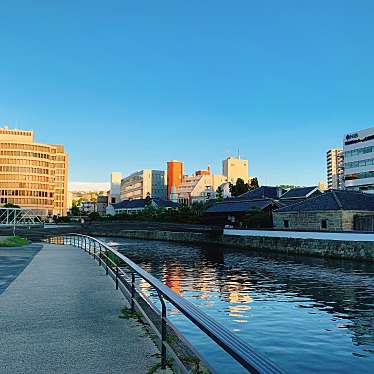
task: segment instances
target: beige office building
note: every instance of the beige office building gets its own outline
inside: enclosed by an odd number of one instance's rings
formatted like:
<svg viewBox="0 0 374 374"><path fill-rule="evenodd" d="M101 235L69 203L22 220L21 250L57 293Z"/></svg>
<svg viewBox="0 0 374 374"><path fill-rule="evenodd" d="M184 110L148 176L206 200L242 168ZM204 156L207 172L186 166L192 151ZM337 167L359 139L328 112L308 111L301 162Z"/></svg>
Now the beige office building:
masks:
<svg viewBox="0 0 374 374"><path fill-rule="evenodd" d="M65 216L67 212L67 189L68 157L64 151L64 145L59 145L43 144L35 142L33 138L33 131L29 131L4 128L0 128L0 206L10 203L25 208L31 208L41 215L56 215Z"/></svg>
<svg viewBox="0 0 374 374"><path fill-rule="evenodd" d="M242 160L239 154L237 158L235 158L230 156L222 162L223 170L223 174L227 179L228 182L235 184L239 178L243 179L246 184L250 179L248 172L248 160Z"/></svg>

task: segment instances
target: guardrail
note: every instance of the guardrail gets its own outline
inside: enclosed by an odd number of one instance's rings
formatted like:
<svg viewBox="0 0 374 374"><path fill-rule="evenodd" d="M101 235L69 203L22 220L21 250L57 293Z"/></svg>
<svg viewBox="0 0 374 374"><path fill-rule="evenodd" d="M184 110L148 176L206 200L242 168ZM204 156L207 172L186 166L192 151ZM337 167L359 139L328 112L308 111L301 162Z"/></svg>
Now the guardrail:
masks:
<svg viewBox="0 0 374 374"><path fill-rule="evenodd" d="M167 325L171 325L167 318L166 300L171 304L248 371L257 374L284 373L268 359L258 353L241 339L203 312L197 307L177 294L159 280L144 270L128 258L98 239L85 235L74 233L49 237L47 242L58 244L65 244L79 247L91 255L97 260L100 266L105 266L106 274L111 276L115 282L116 289L120 289L129 300L132 312L140 311L161 341L161 368L166 369L168 352L175 360L183 373L190 373L171 347L167 340ZM161 303L161 313L143 297L141 290L136 289L136 280L137 276L149 284L157 293ZM160 330L156 326L144 309L144 303L140 302L139 294L152 310L156 310L161 318ZM198 353L194 351L202 362L206 361ZM125 266L130 270L131 278L126 270L122 267ZM214 372L209 363L206 363L210 371ZM187 342L182 336L182 341Z"/></svg>

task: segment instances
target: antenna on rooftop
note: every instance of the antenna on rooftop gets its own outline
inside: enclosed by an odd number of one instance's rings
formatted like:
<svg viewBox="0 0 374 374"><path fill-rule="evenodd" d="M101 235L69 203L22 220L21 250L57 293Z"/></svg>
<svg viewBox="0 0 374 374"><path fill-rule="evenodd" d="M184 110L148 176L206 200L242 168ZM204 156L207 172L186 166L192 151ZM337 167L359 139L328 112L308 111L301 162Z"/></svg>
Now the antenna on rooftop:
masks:
<svg viewBox="0 0 374 374"><path fill-rule="evenodd" d="M238 155L237 157L240 161L240 148L238 148Z"/></svg>

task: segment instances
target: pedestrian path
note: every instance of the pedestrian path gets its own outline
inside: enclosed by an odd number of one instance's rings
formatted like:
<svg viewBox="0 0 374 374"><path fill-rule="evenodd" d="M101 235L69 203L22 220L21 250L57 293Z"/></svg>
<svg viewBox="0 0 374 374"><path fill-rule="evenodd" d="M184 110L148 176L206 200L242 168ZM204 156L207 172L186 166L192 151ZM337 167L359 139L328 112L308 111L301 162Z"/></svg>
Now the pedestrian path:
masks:
<svg viewBox="0 0 374 374"><path fill-rule="evenodd" d="M39 251L43 246L40 244L32 244L22 247L0 247L0 294L5 291L5 290L11 283L24 269L28 265L32 259Z"/></svg>
<svg viewBox="0 0 374 374"><path fill-rule="evenodd" d="M120 311L127 303L120 292L116 291L112 281L90 256L75 247L51 245L46 244L23 271L0 296L0 374L29 373L101 373L146 373L159 362L157 348L139 324L133 320L119 319Z"/></svg>

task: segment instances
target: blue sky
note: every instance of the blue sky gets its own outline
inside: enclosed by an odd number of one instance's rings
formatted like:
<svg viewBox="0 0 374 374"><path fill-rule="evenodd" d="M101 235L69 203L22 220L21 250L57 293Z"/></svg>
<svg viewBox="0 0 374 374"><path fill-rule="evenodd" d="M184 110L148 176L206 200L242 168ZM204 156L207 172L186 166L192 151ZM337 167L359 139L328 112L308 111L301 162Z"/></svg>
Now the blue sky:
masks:
<svg viewBox="0 0 374 374"><path fill-rule="evenodd" d="M210 163L216 172L220 172L222 159L240 147L242 156L249 159L250 174L258 177L261 183L274 184L283 183L314 184L325 177L325 153L328 148L340 145L344 133L374 125L374 2L362 0L296 1L203 0L117 1L31 1L1 0L0 7L0 123L35 131L38 141L64 144L70 156L70 180L75 181L107 181L112 169L128 173L145 168L162 169L169 158L183 160L189 173Z"/></svg>

